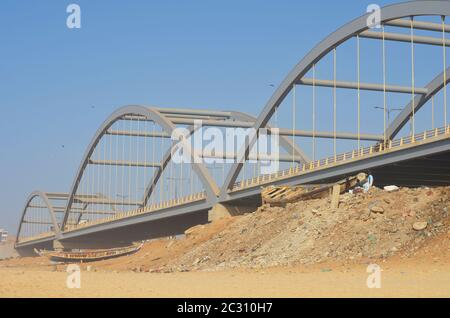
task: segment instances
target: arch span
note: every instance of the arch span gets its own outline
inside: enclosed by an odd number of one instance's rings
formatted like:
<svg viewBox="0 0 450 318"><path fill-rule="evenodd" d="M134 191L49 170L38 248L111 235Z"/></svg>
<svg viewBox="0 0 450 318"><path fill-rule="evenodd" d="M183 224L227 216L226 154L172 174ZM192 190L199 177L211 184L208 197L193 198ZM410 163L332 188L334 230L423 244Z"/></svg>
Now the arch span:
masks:
<svg viewBox="0 0 450 318"><path fill-rule="evenodd" d="M131 105L129 106L125 106L117 110L107 118L97 131L94 137L86 150L72 186L66 208L62 225L63 230L65 228L73 202L84 172L95 149L101 139L116 121L120 120L126 116L141 116L146 120L153 121L161 127L163 131L169 135L171 135L176 126L157 109L138 105ZM192 167L204 186L209 201L215 201L219 191L218 187L208 171L202 164L195 163L199 161L194 158L195 154L190 153L189 155L192 159L193 164ZM189 147L184 148L189 149Z"/></svg>
<svg viewBox="0 0 450 318"><path fill-rule="evenodd" d="M254 127L257 131L265 127L276 110L281 104L290 91L292 87L300 81L314 65L334 49L346 41L363 32L368 30L367 20L370 14L366 14L345 25L327 37L315 47L294 67L274 93L261 112L256 121ZM434 16L450 16L450 2L446 1L416 1L391 5L381 9L381 23L385 23L389 21L409 17L433 15ZM236 181L251 148L252 148L258 137L254 135L239 153L242 154L237 163L232 166L221 190L220 199L226 199L228 192Z"/></svg>
<svg viewBox="0 0 450 318"><path fill-rule="evenodd" d="M46 206L52 222L55 234L57 236L61 234L61 229L57 222L55 210L46 193L41 191L33 191L29 196L26 201L26 203L21 216L18 229L16 240L16 244L19 243L21 231L29 208L33 200L38 197L41 198Z"/></svg>

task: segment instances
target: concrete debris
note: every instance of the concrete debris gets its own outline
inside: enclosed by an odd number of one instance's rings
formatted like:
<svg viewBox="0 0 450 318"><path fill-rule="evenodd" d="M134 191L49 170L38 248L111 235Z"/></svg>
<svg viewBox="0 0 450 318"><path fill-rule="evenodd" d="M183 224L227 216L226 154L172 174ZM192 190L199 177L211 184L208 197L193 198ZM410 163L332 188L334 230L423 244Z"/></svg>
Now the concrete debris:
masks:
<svg viewBox="0 0 450 318"><path fill-rule="evenodd" d="M370 208L371 212L376 213L383 214L385 210L383 210L385 209L379 206L374 206Z"/></svg>
<svg viewBox="0 0 450 318"><path fill-rule="evenodd" d="M417 231L421 231L426 229L428 225L428 223L423 221L421 222L415 222L413 225L413 229Z"/></svg>
<svg viewBox="0 0 450 318"><path fill-rule="evenodd" d="M392 186L386 186L385 185L384 190L388 192L392 192L399 191L400 189L400 188L394 185L390 185Z"/></svg>

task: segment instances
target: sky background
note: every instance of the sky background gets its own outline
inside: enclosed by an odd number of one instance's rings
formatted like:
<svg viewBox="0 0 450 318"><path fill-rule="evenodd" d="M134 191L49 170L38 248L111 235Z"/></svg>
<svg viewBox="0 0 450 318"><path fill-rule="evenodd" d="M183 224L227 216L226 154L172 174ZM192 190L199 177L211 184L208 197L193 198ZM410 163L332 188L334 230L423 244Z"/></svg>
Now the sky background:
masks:
<svg viewBox="0 0 450 318"><path fill-rule="evenodd" d="M103 120L118 107L129 104L139 104L173 107L238 110L257 115L275 90L270 84L278 85L292 68L313 46L338 27L365 13L367 5L374 2L357 0L347 1L233 1L103 1L97 0L49 1L2 0L0 4L0 209L0 226L15 233L26 197L34 190L68 192L86 146ZM66 28L66 7L71 3L80 4L82 16L82 28L76 31ZM376 1L381 7L393 1Z"/></svg>

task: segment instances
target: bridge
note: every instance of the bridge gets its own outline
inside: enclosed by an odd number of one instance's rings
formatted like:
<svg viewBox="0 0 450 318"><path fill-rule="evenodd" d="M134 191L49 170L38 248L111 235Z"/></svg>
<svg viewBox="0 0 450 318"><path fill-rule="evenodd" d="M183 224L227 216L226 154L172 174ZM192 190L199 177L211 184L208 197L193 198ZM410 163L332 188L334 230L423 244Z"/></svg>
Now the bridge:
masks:
<svg viewBox="0 0 450 318"><path fill-rule="evenodd" d="M133 241L181 234L189 227L207 222L217 217L254 211L260 203L261 188L266 186L328 183L362 171L370 172L375 178L377 186L393 184L404 186L433 186L450 184L450 126L447 120L447 86L450 70L447 66L447 48L450 44L446 36L450 31L446 18L450 13L450 3L446 1L416 1L388 6L381 9L379 27L371 26L371 14L364 15L343 26L314 47L292 70L257 116L230 110L226 111L154 107L141 105L131 105L119 108L104 121L88 146L69 192L33 192L26 201L20 220L16 244L17 251L25 255L32 253L34 248L103 248L127 245ZM199 143L196 137L209 141L220 138L223 144L233 139L233 151L218 151L207 142ZM278 136L277 149L253 150L268 136ZM229 135L230 131L252 132L240 139ZM263 169L275 163L276 170ZM185 160L174 160L181 155ZM399 113L391 120L393 112Z"/></svg>

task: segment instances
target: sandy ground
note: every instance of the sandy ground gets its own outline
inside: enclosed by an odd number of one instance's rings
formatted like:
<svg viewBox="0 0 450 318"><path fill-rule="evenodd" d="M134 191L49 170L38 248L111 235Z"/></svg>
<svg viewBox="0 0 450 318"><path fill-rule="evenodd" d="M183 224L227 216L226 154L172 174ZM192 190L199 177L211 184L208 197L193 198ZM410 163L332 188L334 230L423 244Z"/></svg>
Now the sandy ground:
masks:
<svg viewBox="0 0 450 318"><path fill-rule="evenodd" d="M81 271L81 289L69 289L66 284L68 275L61 266L56 272L51 266L0 268L0 297L201 297L361 297L450 297L450 268L448 259L436 261L420 260L389 261L379 264L382 269L380 289L369 289L366 283L368 276L366 264L359 264L335 266L325 264L308 267L288 267L258 270L242 270L210 272L160 273L145 273L102 271L87 271L84 266Z"/></svg>
<svg viewBox="0 0 450 318"><path fill-rule="evenodd" d="M306 201L288 206L284 209L263 207L254 213L222 220L206 225L198 226L186 231L186 237L176 240L165 238L148 242L135 254L81 266L81 289L71 289L67 287L66 265L52 265L46 257L18 258L0 261L0 297L371 297L450 297L450 188L402 189L394 194L375 189L369 193L343 197L340 207L336 210L330 209L328 199ZM367 288L368 264L377 264L382 268L380 289ZM426 229L414 230L414 224L418 221L426 221ZM382 213L371 213L375 205Z"/></svg>

